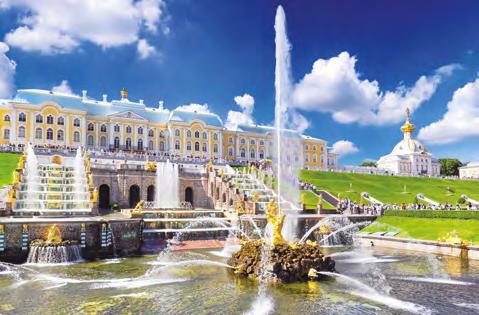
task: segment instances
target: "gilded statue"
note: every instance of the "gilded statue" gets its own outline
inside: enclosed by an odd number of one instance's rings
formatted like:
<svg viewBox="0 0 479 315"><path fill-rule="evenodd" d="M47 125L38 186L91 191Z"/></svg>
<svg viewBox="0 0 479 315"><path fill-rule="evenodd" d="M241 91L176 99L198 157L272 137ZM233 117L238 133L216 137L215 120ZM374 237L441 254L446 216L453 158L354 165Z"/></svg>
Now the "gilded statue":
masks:
<svg viewBox="0 0 479 315"><path fill-rule="evenodd" d="M88 184L90 187L93 186L93 176L92 174L88 174Z"/></svg>
<svg viewBox="0 0 479 315"><path fill-rule="evenodd" d="M15 197L15 191L13 188L9 190L8 195L8 202L12 204L14 203Z"/></svg>
<svg viewBox="0 0 479 315"><path fill-rule="evenodd" d="M156 163L154 162L147 161L146 164L146 168L145 166L146 171L156 171Z"/></svg>
<svg viewBox="0 0 479 315"><path fill-rule="evenodd" d="M136 211L138 211L143 209L144 200L140 200L137 204L134 209Z"/></svg>
<svg viewBox="0 0 479 315"><path fill-rule="evenodd" d="M277 206L275 201L276 200L272 199L267 206L265 211L267 220L272 226L273 234L273 245L282 244L286 244L287 242L282 235L282 229L284 221L286 216L282 209Z"/></svg>
<svg viewBox="0 0 479 315"><path fill-rule="evenodd" d="M95 188L92 193L91 200L93 203L97 203L98 202L99 194L98 190L99 189Z"/></svg>
<svg viewBox="0 0 479 315"><path fill-rule="evenodd" d="M49 244L60 244L62 241L61 233L59 228L54 224L48 229L46 242Z"/></svg>
<svg viewBox="0 0 479 315"><path fill-rule="evenodd" d="M260 197L258 193L258 192L255 191L253 195L253 202L256 203L258 202Z"/></svg>

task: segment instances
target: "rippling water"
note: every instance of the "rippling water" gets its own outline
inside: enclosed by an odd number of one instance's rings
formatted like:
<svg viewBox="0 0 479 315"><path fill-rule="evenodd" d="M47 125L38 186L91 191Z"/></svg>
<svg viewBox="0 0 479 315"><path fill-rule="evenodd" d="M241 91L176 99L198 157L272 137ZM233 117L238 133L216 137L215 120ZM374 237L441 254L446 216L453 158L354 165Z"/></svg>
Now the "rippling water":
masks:
<svg viewBox="0 0 479 315"><path fill-rule="evenodd" d="M431 256L410 252L375 248L371 249L341 249L342 253L332 253L339 273L351 278L335 278L319 283L315 282L265 286L260 291L258 284L251 280L238 278L223 264L227 259L209 251L171 252L165 261L158 261L156 256L148 256L47 267L23 266L0 266L0 314L72 314L270 314L408 314L413 313L428 314L478 314L479 278L479 262L444 256Z"/></svg>

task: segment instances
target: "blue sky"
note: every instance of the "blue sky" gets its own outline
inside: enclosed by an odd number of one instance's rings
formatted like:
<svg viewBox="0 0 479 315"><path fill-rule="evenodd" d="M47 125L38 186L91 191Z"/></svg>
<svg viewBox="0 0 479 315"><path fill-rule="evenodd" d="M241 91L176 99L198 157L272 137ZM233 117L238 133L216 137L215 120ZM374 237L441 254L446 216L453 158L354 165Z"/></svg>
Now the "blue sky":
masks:
<svg viewBox="0 0 479 315"><path fill-rule="evenodd" d="M199 104L196 108L213 111L226 121L230 110L239 113L230 117L267 125L273 121L274 99L274 18L277 5L282 3L286 13L288 34L292 47L292 76L296 84L292 104L310 122L306 134L327 140L332 145L341 139L353 142L336 147L343 152L341 164L359 163L366 159L376 159L389 152L402 135L399 129L402 124L404 107L412 107L416 133L436 157L457 157L465 161L478 160L479 112L479 83L476 79L479 69L479 1L219 1L105 0L101 6L96 1L72 2L68 8L65 1L0 0L0 97L6 97L16 88L36 88L51 89L67 79L68 84L63 86L79 95L84 88L90 97L101 98L102 93L118 99L121 87L128 87L130 99L143 99L154 107L161 99L170 110L180 105ZM235 98L246 93L253 97Z"/></svg>

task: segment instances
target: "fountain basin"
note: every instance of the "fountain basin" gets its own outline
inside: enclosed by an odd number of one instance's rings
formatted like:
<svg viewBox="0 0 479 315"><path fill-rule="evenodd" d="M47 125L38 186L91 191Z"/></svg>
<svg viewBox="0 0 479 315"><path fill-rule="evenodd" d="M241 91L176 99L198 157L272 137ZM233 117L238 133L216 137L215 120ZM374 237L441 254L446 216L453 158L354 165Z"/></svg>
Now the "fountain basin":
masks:
<svg viewBox="0 0 479 315"><path fill-rule="evenodd" d="M66 240L59 243L50 243L46 241L42 240L33 240L30 244L30 249L27 260L27 264L55 264L77 262L82 261L81 250L80 245L75 241Z"/></svg>

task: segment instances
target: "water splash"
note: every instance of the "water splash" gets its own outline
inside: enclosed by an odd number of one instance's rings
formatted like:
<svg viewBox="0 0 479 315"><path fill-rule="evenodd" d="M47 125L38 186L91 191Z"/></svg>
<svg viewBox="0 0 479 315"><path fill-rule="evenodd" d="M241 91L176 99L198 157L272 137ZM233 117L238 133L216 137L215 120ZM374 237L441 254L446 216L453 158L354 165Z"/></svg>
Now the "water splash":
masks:
<svg viewBox="0 0 479 315"><path fill-rule="evenodd" d="M179 208L179 175L178 164L171 163L168 159L166 163L162 162L158 162L156 167L155 200L155 206L159 208Z"/></svg>

